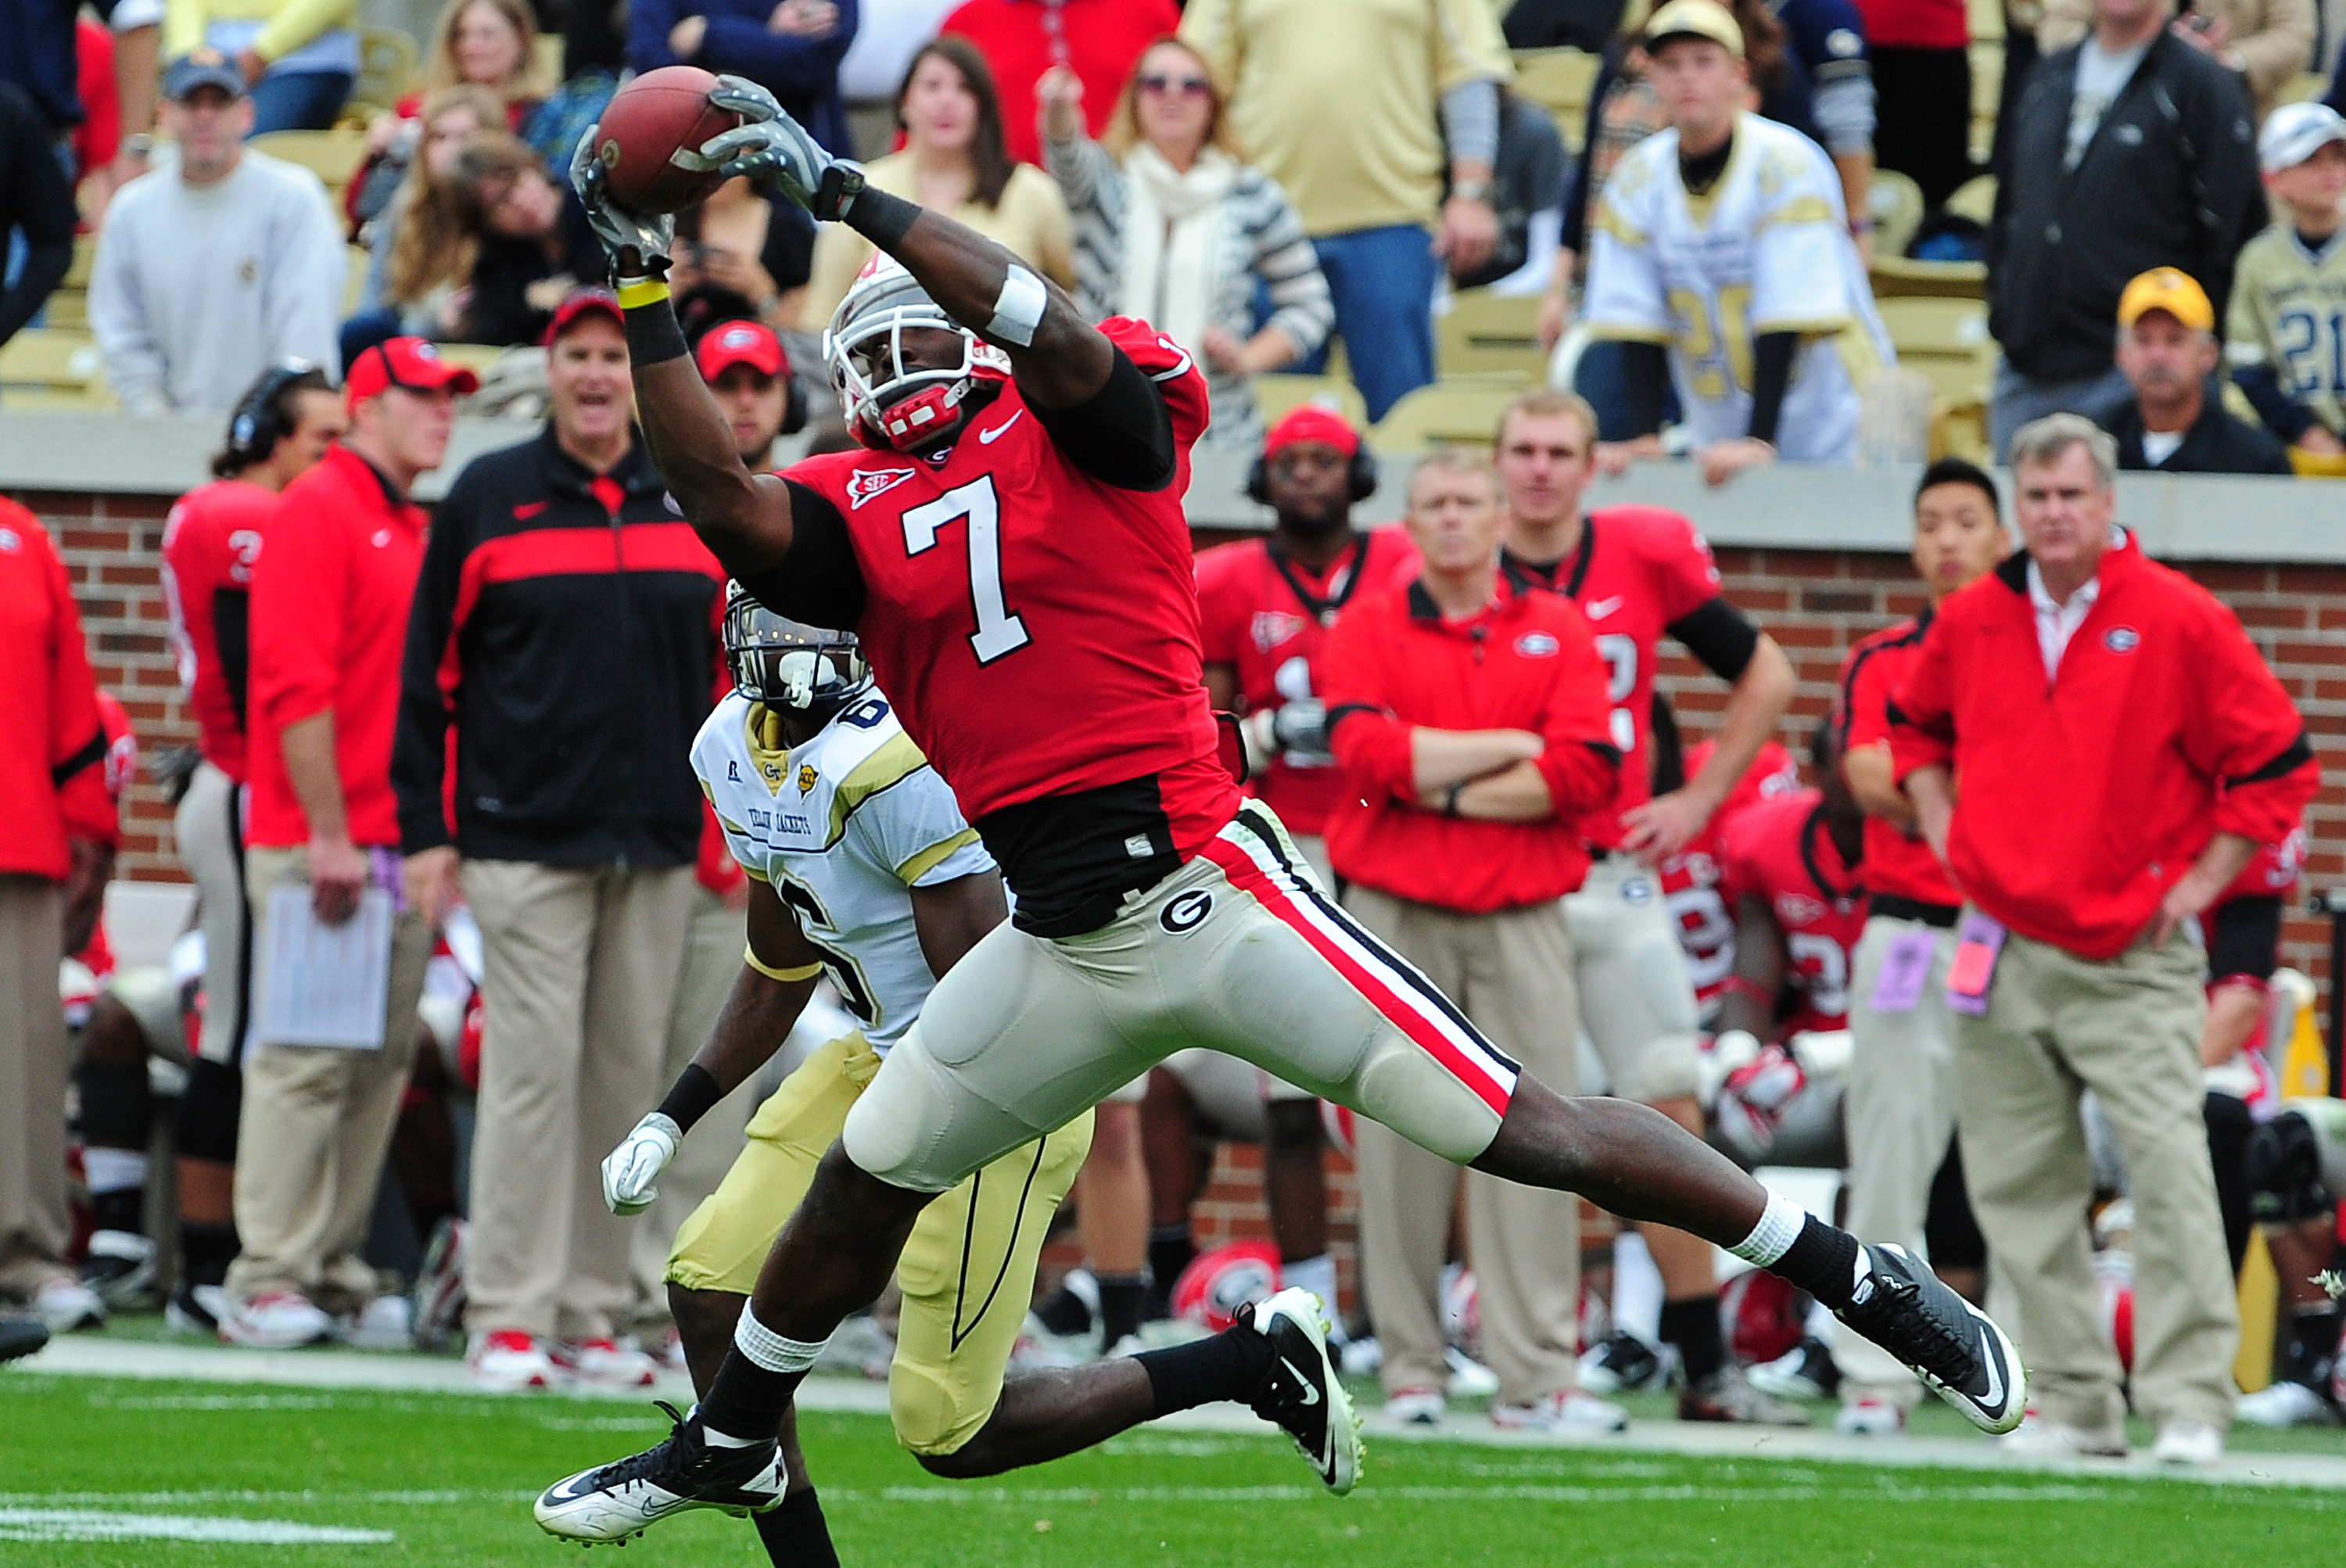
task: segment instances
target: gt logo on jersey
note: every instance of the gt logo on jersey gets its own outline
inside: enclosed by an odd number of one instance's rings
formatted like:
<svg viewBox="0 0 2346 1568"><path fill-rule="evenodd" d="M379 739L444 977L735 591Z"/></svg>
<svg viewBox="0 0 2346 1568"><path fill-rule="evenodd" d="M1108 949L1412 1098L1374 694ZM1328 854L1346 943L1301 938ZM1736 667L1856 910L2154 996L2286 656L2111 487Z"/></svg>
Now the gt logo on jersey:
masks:
<svg viewBox="0 0 2346 1568"><path fill-rule="evenodd" d="M1191 890L1171 900L1160 915L1160 924L1168 933L1180 934L1195 928L1210 913L1214 903L1211 893L1204 890Z"/></svg>
<svg viewBox="0 0 2346 1568"><path fill-rule="evenodd" d="M868 502L912 478L917 471L910 467L886 469L860 469L849 474L845 486L852 509L859 509Z"/></svg>
<svg viewBox="0 0 2346 1568"><path fill-rule="evenodd" d="M1250 635L1260 651L1266 653L1298 636L1306 626L1303 617L1287 611L1257 611L1250 625Z"/></svg>
<svg viewBox="0 0 2346 1568"><path fill-rule="evenodd" d="M797 786L802 797L811 793L818 781L818 774L816 769L811 764L802 764L797 775Z"/></svg>

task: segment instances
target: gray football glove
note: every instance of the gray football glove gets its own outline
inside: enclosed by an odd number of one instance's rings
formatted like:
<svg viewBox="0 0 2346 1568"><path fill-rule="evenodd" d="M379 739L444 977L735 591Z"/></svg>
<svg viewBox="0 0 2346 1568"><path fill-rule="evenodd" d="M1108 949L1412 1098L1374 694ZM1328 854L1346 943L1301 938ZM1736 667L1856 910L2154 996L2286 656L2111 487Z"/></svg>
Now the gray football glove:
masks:
<svg viewBox="0 0 2346 1568"><path fill-rule="evenodd" d="M569 178L582 202L590 225L611 259L615 277L623 281L665 276L669 266L675 224L673 215L638 216L617 205L607 190L608 171L598 152L598 126L590 126L576 146Z"/></svg>
<svg viewBox="0 0 2346 1568"><path fill-rule="evenodd" d="M832 157L811 134L787 114L766 88L744 78L726 74L709 96L712 106L742 115L745 123L704 143L697 154L678 153L678 162L684 167L715 170L729 178L743 176L774 185L820 219L841 220L864 187L861 165Z"/></svg>

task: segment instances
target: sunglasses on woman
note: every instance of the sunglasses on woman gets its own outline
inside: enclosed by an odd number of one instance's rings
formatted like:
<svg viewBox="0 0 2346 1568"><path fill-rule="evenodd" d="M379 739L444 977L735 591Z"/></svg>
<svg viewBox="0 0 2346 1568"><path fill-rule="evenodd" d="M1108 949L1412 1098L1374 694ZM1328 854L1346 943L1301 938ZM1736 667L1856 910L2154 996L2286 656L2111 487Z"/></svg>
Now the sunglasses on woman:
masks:
<svg viewBox="0 0 2346 1568"><path fill-rule="evenodd" d="M1210 84L1207 79L1195 76L1175 76L1158 74L1148 74L1139 77L1138 86L1143 92L1158 95L1176 93L1188 97L1202 97L1210 91Z"/></svg>

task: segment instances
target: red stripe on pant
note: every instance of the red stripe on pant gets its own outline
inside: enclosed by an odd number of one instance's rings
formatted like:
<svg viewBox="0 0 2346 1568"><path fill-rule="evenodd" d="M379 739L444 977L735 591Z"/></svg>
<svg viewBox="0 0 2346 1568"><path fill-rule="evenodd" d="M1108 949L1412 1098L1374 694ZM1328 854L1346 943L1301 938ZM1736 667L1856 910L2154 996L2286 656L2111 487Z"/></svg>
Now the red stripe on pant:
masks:
<svg viewBox="0 0 2346 1568"><path fill-rule="evenodd" d="M1225 840L1216 839L1203 847L1202 852L1220 867L1232 884L1252 894L1266 910L1291 928L1340 972L1364 999L1499 1115L1505 1115L1513 1090L1478 1064L1426 1016L1422 1008L1367 969L1324 933L1299 907L1295 896L1267 874L1256 861Z"/></svg>

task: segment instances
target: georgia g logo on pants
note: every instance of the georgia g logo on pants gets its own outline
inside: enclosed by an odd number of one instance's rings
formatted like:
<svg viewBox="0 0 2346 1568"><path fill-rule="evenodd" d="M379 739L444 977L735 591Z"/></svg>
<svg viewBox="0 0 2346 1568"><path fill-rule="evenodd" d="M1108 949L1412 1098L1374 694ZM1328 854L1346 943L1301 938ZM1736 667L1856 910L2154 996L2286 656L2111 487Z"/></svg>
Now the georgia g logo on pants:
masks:
<svg viewBox="0 0 2346 1568"><path fill-rule="evenodd" d="M1169 933L1179 934L1195 928L1210 913L1214 903L1211 893L1204 890L1190 890L1170 901L1160 914L1160 925Z"/></svg>

